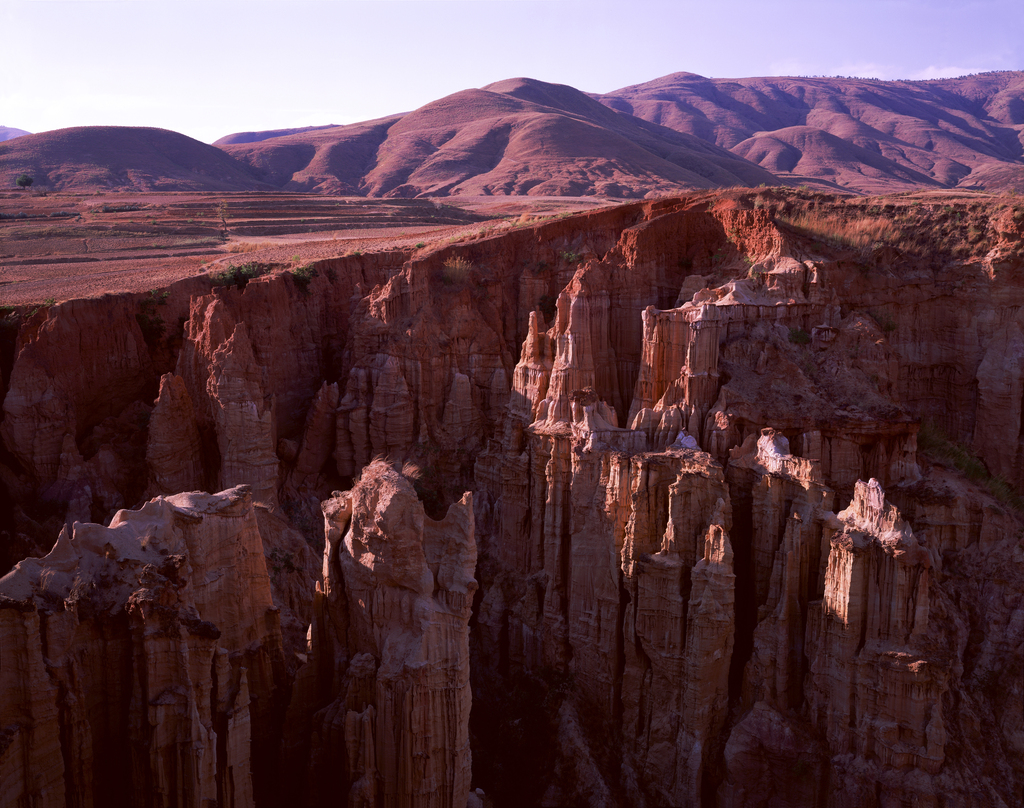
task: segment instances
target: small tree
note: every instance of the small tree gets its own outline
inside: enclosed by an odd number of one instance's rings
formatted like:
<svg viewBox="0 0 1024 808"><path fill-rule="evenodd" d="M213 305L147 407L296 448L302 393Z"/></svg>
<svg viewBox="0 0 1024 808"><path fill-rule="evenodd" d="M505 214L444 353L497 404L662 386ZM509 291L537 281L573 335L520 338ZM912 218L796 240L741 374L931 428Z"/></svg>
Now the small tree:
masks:
<svg viewBox="0 0 1024 808"><path fill-rule="evenodd" d="M23 189L28 187L33 184L33 178L27 174L23 174L18 176L16 180L16 184Z"/></svg>

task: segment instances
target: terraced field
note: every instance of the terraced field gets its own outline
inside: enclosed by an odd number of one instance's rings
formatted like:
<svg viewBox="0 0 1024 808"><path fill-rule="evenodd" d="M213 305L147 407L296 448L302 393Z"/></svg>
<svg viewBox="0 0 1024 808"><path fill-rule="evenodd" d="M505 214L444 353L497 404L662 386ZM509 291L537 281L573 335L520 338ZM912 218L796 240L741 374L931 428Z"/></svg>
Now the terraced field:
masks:
<svg viewBox="0 0 1024 808"><path fill-rule="evenodd" d="M209 194L193 193L81 195L63 194L36 196L22 193L0 197L0 304L15 305L90 296L115 291L143 291L188 275L203 274L219 264L253 260L284 264L378 247L385 241L389 246L411 246L488 220L493 216L427 200L371 200L292 194Z"/></svg>

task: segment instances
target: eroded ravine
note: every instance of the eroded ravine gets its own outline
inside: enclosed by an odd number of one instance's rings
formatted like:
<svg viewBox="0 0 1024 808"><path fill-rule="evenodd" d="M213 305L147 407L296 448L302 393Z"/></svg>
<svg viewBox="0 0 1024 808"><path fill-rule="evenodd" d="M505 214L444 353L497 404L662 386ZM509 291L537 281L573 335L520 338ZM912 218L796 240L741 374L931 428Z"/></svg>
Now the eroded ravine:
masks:
<svg viewBox="0 0 1024 808"><path fill-rule="evenodd" d="M1013 804L1023 788L1024 554L1014 502L1000 502L918 447L921 417L968 446L1018 490L1022 379L1013 360L1019 338L1021 235L1013 207L963 211L990 226L988 250L963 259L935 247L854 249L826 245L778 219L803 204L854 218L865 214L854 203L766 191L635 204L545 223L416 255L396 251L324 261L305 283L285 272L214 290L204 278L180 282L163 295L72 301L23 317L4 379L2 484L14 506L6 544L46 552L64 522L69 526L46 559L25 561L0 582L5 740L0 759L3 805L167 804L274 805L284 792L308 804L343 798L353 805L463 805L473 787L498 804L760 805ZM101 749L116 749L133 774L112 784ZM907 230L918 239L926 216L908 204ZM951 237L936 221L936 246Z"/></svg>

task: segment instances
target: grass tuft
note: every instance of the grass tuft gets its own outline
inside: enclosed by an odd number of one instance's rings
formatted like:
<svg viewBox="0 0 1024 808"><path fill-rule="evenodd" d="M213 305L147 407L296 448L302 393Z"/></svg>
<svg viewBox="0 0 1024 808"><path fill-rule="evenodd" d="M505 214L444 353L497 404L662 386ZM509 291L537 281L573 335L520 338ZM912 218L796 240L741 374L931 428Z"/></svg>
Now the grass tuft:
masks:
<svg viewBox="0 0 1024 808"><path fill-rule="evenodd" d="M964 445L949 438L941 428L929 422L923 422L918 435L918 450L936 461L953 466L963 473L969 480L985 488L997 499L1011 507L1020 513L1024 513L1024 499L1010 483L1000 476L992 475L979 457Z"/></svg>
<svg viewBox="0 0 1024 808"><path fill-rule="evenodd" d="M891 220L880 218L867 218L861 217L851 220L838 215L813 212L800 212L790 216L780 216L778 220L809 236L816 238L833 246L856 248L863 248L892 240L896 234Z"/></svg>
<svg viewBox="0 0 1024 808"><path fill-rule="evenodd" d="M273 242L232 242L225 246L229 253L248 253L279 246Z"/></svg>
<svg viewBox="0 0 1024 808"><path fill-rule="evenodd" d="M460 256L455 256L445 260L442 267L441 280L444 286L452 287L464 285L468 281L474 265L466 259Z"/></svg>

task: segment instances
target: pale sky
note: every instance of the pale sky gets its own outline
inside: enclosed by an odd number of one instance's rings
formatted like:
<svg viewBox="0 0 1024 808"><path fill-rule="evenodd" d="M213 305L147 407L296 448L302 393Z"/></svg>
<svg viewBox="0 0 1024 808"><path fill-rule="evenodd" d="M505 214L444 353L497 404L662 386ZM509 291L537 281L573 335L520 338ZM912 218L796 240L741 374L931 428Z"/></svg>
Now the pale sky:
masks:
<svg viewBox="0 0 1024 808"><path fill-rule="evenodd" d="M520 75L570 85L587 92L606 92L683 70L711 77L794 75L852 75L890 79L938 78L992 70L1024 69L1024 0L637 0L618 2L603 0L296 0L0 0L0 124L36 132L71 126L109 124L163 127L209 142L233 132L359 121L410 110L457 91Z"/></svg>

